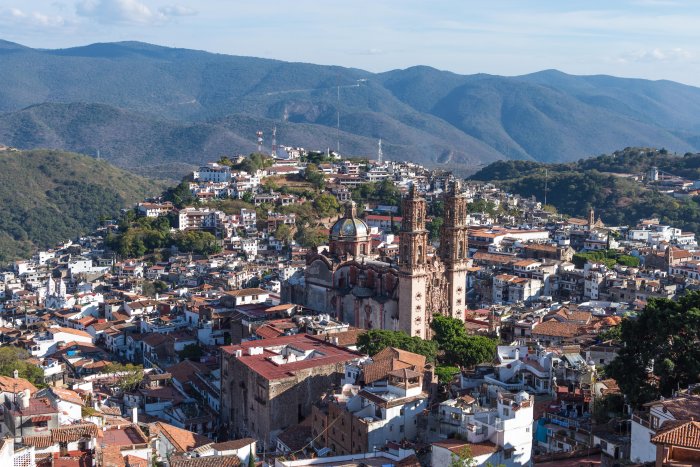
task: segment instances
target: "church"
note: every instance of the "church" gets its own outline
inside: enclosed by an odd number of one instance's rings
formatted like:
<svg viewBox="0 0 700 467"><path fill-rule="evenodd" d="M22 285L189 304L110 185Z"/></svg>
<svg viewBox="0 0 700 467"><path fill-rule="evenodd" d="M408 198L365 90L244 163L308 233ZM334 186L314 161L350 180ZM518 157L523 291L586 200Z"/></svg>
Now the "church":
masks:
<svg viewBox="0 0 700 467"><path fill-rule="evenodd" d="M431 318L436 312L463 320L466 306L467 271L469 266L467 237L467 197L461 192L459 182L454 182L444 194L444 221L440 235L440 247L436 250L429 244L426 223L427 203L412 185L408 195L402 199L402 221L399 234L399 254L396 261L386 261L371 254L371 237L367 224L357 217L356 207L353 201L346 203L344 216L337 220L330 230L329 247L320 253L313 251L307 255L303 277L294 277L286 283L283 292L283 299L300 304L321 313L325 313L359 328L401 330L413 336L429 339Z"/></svg>

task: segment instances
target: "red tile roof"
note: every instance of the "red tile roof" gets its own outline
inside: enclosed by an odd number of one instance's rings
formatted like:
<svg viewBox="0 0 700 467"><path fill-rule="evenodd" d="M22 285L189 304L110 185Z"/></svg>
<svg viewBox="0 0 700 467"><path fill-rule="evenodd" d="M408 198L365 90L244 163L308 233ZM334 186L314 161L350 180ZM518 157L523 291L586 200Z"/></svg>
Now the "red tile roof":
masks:
<svg viewBox="0 0 700 467"><path fill-rule="evenodd" d="M695 449L700 449L700 422L690 421L668 421L663 424L660 432L650 440L652 443L669 445L686 448Z"/></svg>
<svg viewBox="0 0 700 467"><path fill-rule="evenodd" d="M178 453L182 453L187 452L197 447L212 443L212 440L206 437L190 431L186 430L161 422L156 422L154 431L163 435L171 443Z"/></svg>
<svg viewBox="0 0 700 467"><path fill-rule="evenodd" d="M244 354L236 359L267 380L283 379L292 376L294 371L347 362L360 357L360 353L347 350L319 340L305 334L299 334L290 336L282 336L275 338L244 342L238 345L225 346L220 349L224 352L233 356L238 349ZM308 359L279 365L269 358L278 355L267 348L292 345L297 349L304 351L315 350L319 355ZM260 355L248 355L248 349L262 346L265 350Z"/></svg>

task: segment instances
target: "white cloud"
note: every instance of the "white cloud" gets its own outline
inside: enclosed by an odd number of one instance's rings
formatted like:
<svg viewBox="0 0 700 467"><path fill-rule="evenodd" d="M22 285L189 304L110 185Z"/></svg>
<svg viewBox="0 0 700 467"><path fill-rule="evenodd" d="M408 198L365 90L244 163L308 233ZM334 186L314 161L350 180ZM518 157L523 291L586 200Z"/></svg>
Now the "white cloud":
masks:
<svg viewBox="0 0 700 467"><path fill-rule="evenodd" d="M171 6L166 6L159 8L159 12L166 16L192 16L197 14L197 11L191 8L185 6L179 5L173 5Z"/></svg>
<svg viewBox="0 0 700 467"><path fill-rule="evenodd" d="M15 26L40 27L58 27L66 25L68 22L63 16L53 16L34 11L27 11L14 7L13 7L0 10L0 23L10 23Z"/></svg>
<svg viewBox="0 0 700 467"><path fill-rule="evenodd" d="M190 8L178 5L166 6L156 9L154 9L143 3L137 0L80 0L76 6L76 11L78 15L94 19L102 23L120 23L143 24L153 24L162 23L173 17L180 16L188 16L196 14L196 11Z"/></svg>
<svg viewBox="0 0 700 467"><path fill-rule="evenodd" d="M688 50L681 48L675 48L663 49L658 47L646 50L639 50L624 54L618 58L621 63L638 62L662 62L685 61L693 58L693 54Z"/></svg>

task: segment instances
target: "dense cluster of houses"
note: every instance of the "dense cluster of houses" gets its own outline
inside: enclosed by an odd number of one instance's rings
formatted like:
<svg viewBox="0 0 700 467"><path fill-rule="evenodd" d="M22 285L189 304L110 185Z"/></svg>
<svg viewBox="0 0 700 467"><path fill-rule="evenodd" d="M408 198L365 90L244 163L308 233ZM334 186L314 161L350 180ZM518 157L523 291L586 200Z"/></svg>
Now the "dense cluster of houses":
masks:
<svg viewBox="0 0 700 467"><path fill-rule="evenodd" d="M671 399L650 404L646 413L627 413L621 420L593 428L592 415L596 399L620 393L616 381L601 377L601 368L615 358L619 344L599 337L655 297L672 298L696 285L700 277L700 255L694 235L647 218L635 226L607 227L591 211L587 219L567 219L546 210L534 199L508 194L488 184L459 186L451 175L407 163L359 164L340 160L318 166L326 178L328 192L347 205L346 214L329 226L329 244L310 251L292 241L273 238L280 225L296 226L296 216L271 210L261 223L254 208L232 215L205 206L178 209L162 200L140 203L136 209L142 217L177 216L176 230L211 230L222 244L223 252L204 258L174 252L161 261L116 257L106 249L99 233L39 253L0 273L0 337L2 345L20 347L42 375L31 382L17 373L0 377L1 432L0 456L16 466L55 465L149 466L156 462L177 467L224 467L240 465L447 465L466 448L480 465L526 466L586 451L607 462L665 462L698 458L700 400L691 387ZM401 311L402 282L391 277L411 274L442 257L449 273L450 255L427 242L404 252L406 238L424 238L422 203L440 199L456 202L464 198L466 203L485 202L491 209L465 214L463 229L453 235L466 276L464 283L451 283L450 308L469 333L494 337L501 341L492 361L461 370L451 381L439 383L434 363L417 354L391 347L366 356L357 349L357 338L370 327L402 328L402 319L383 316L392 300ZM261 188L264 177L301 173L305 167L290 149L290 156L253 175L213 163L196 170L189 188L200 199L249 196L255 205L280 206L305 200ZM399 212L392 206L350 204L350 189L365 183L389 180L407 194L412 211ZM328 292L325 304L288 291L310 290L325 280L313 261L325 261L339 277L328 279L328 288L343 293L343 302ZM604 251L635 258L635 266L581 259L577 253ZM438 307L447 296L430 289ZM381 316L383 320L364 320L362 316ZM417 262L408 270L407 258Z"/></svg>

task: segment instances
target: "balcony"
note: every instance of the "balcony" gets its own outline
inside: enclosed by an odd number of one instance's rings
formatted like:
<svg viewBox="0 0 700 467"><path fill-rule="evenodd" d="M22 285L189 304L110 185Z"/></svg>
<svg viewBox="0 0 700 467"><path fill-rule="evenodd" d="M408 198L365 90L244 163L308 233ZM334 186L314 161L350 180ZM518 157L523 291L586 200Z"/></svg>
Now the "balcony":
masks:
<svg viewBox="0 0 700 467"><path fill-rule="evenodd" d="M637 414L633 414L631 418L633 422L634 422L646 428L652 430L651 425L648 419L646 418L642 418L638 415Z"/></svg>

